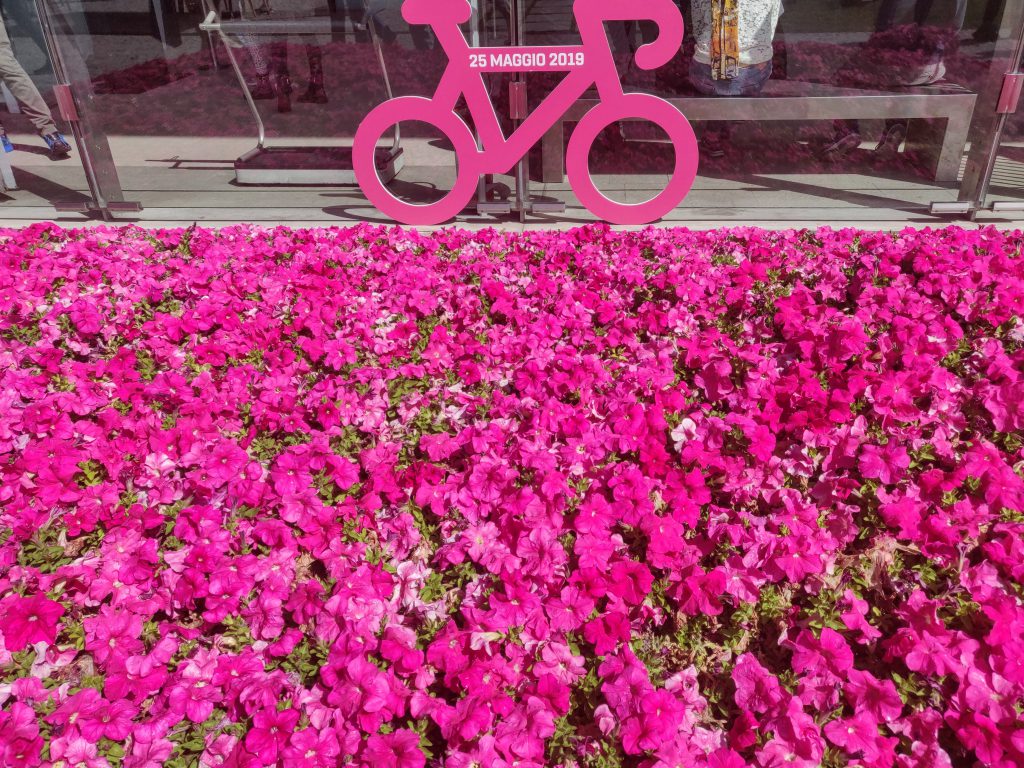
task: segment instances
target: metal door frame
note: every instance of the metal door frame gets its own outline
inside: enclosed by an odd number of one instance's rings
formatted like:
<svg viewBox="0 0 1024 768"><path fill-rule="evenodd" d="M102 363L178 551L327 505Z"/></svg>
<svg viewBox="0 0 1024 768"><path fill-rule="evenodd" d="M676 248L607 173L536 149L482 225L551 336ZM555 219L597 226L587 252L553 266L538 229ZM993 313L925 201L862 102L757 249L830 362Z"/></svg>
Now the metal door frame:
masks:
<svg viewBox="0 0 1024 768"><path fill-rule="evenodd" d="M103 220L110 221L117 212L136 212L142 209L138 203L125 201L124 196L105 130L96 119L91 77L84 59L73 45L61 44L73 34L62 16L51 7L52 0L34 0L56 80L54 91L61 118L69 124L78 152L92 199L84 202L54 202L57 211L72 211L99 215Z"/></svg>
<svg viewBox="0 0 1024 768"><path fill-rule="evenodd" d="M1000 32L989 68L989 75L979 92L969 137L971 146L956 202L936 202L931 205L931 213L963 216L973 221L979 212L990 209L987 198L1007 118L1016 111L1024 79L1021 67L1024 54L1024 0L1006 0L1000 25ZM1005 210L1024 210L1024 201L1019 203L995 204Z"/></svg>

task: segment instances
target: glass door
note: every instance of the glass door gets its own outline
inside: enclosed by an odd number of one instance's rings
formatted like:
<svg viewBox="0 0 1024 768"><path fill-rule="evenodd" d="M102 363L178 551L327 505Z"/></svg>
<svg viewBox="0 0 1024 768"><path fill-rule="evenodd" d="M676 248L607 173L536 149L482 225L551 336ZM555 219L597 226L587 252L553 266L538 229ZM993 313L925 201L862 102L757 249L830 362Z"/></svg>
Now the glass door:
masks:
<svg viewBox="0 0 1024 768"><path fill-rule="evenodd" d="M1006 0L999 18L994 12L990 14L988 33L994 38L995 49L989 76L979 95L979 100L971 135L971 143L964 170L959 196L956 202L933 204L932 211L938 213L947 212L985 219L996 213L1024 210L1024 118L1019 108L1024 78L1022 59L1024 52L1024 3Z"/></svg>
<svg viewBox="0 0 1024 768"><path fill-rule="evenodd" d="M33 0L5 0L0 6L0 54L4 55L2 98L3 145L0 157L0 217L7 220L34 220L54 218L54 210L107 213L107 207L123 202L111 162L106 164L111 174L93 165L93 158L103 158L103 143L91 141L88 121L83 121L75 103L88 98L88 90L82 90L79 61L67 54L72 50L64 40L76 26L70 6L53 8Z"/></svg>
<svg viewBox="0 0 1024 768"><path fill-rule="evenodd" d="M74 0L36 0L35 11L48 52L54 80L53 91L59 120L66 126L67 138L73 140L82 169L89 195L88 199L55 199L52 204L59 211L74 211L98 215L109 221L118 212L140 210L139 204L125 200L106 134L96 118L95 93L85 53L92 47L92 40L85 23L80 4ZM15 4L27 5L24 0L14 0Z"/></svg>

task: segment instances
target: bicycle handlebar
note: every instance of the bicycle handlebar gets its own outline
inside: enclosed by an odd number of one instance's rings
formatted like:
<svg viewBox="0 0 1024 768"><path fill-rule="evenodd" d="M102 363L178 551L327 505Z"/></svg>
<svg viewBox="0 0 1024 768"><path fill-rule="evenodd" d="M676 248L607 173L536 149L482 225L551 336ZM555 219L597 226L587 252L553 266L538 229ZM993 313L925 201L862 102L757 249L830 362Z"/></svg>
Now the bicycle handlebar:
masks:
<svg viewBox="0 0 1024 768"><path fill-rule="evenodd" d="M642 2L635 0L574 0L574 12L581 27L585 24L584 19L596 18L601 25L605 21L651 20L658 26L658 37L652 42L641 46L636 52L635 59L638 67L645 70L655 69L669 62L680 50L683 40L684 29L682 13L672 0L649 0Z"/></svg>

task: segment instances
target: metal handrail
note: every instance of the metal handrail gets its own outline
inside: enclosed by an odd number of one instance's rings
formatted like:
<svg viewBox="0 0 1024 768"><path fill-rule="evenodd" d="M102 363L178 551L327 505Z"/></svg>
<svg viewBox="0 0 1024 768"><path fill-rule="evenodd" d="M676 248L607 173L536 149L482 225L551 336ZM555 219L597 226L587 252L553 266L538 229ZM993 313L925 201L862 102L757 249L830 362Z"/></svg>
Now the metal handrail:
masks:
<svg viewBox="0 0 1024 768"><path fill-rule="evenodd" d="M251 20L247 19L221 19L215 10L210 9L199 27L203 32L217 33L225 44L227 54L237 78L242 87L246 101L257 125L259 149L266 149L266 131L264 122L245 80L244 75L233 50L239 44L231 36L250 35L318 35L331 33L331 18L319 17ZM369 19L366 25L380 65L387 99L394 97L378 33L364 1L364 18ZM397 152L400 148L400 129L397 124L391 152Z"/></svg>

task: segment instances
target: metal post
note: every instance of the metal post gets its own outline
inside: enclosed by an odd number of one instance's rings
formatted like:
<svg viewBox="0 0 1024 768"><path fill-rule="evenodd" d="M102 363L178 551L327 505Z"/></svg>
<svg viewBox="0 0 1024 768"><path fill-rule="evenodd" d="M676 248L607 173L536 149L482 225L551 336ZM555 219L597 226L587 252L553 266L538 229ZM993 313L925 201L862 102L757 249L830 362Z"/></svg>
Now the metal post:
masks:
<svg viewBox="0 0 1024 768"><path fill-rule="evenodd" d="M530 199L528 166L529 156L528 152L516 165L516 208L521 222L525 222ZM519 47L525 44L525 11L521 0L511 0L510 18L512 46ZM518 72L513 75L513 82L522 83L522 88L526 89L526 73ZM513 132L520 126L521 120L517 118L513 120Z"/></svg>
<svg viewBox="0 0 1024 768"><path fill-rule="evenodd" d="M520 222L526 222L528 213L561 213L566 209L563 202L550 200L542 201L533 199L530 186L529 162L530 152L517 162L515 170L516 188L513 209L518 211ZM519 47L527 44L525 30L527 9L525 0L510 0L510 29L511 45ZM518 108L513 108L513 133L525 118L528 103L527 94L527 74L519 71L513 75L513 86L509 93L511 101L513 91L521 102Z"/></svg>
<svg viewBox="0 0 1024 768"><path fill-rule="evenodd" d="M970 138L971 146L958 199L965 204L972 220L976 212L984 206L1001 143L1002 134L1008 115L997 113L997 107L1005 74L1016 71L1020 66L1022 53L1024 49L1024 0L1007 0L1004 12L1000 38L997 44L991 68L992 75L979 95L975 113L976 117ZM1012 30L1013 38L1007 35Z"/></svg>

